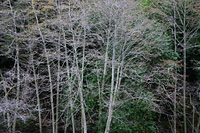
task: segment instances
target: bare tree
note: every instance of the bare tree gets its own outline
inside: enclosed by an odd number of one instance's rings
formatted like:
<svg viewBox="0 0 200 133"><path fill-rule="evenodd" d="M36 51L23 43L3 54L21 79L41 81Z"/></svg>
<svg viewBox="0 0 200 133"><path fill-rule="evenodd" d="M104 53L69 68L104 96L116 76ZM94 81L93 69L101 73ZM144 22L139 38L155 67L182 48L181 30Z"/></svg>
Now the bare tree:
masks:
<svg viewBox="0 0 200 133"><path fill-rule="evenodd" d="M175 53L182 53L183 57L183 80L182 84L183 92L182 98L183 96L183 111L184 131L186 133L187 131L188 124L187 123L188 120L186 111L187 109L186 102L188 98L186 93L190 91L187 88L187 68L188 70L187 63L188 62L187 57L188 50L192 47L197 47L192 44L191 41L195 36L196 35L199 28L198 20L195 16L195 10L193 10L197 4L197 2L196 1L188 0L170 0L166 2L166 5L160 3L162 3L163 2L158 1L154 3L153 7L156 7L156 9L152 9L155 14L161 17L162 17L166 18L162 20L157 20L168 26L168 29L173 29L173 34L175 49ZM176 107L177 109L177 99L176 95L177 91L176 91L180 85L177 84L181 82L179 81L177 77L179 77L177 71L175 71L174 82L175 87L174 88L174 111L173 109L174 115L174 121L173 128L174 128L173 132L177 131L176 125L177 113ZM176 69L176 62L174 68ZM190 13L193 12L193 14Z"/></svg>
<svg viewBox="0 0 200 133"><path fill-rule="evenodd" d="M44 49L44 53L46 58L48 71L49 82L50 86L50 91L51 95L50 97L51 105L52 121L52 127L53 133L55 133L55 122L54 113L54 109L53 94L53 89L52 76L50 66L49 60L49 56L46 48L46 43L43 35L41 31L40 27L38 27L38 30L41 37ZM39 22L36 11L34 11L35 17L37 24L38 26L39 24ZM32 6L33 10L35 10L33 3Z"/></svg>
<svg viewBox="0 0 200 133"><path fill-rule="evenodd" d="M176 64L175 64L174 68L175 66L175 72L176 70L175 74L174 79L175 77L175 83L174 87L175 85L174 90L174 128L173 126L174 130L174 133L176 133L176 125L177 121L176 123L177 116L176 111L176 103L177 105L176 101L176 97L177 93L176 95L177 91L176 93L177 89L177 77ZM175 54L177 52L176 48L177 49L176 39L177 41L176 32L176 20L175 22L176 14L176 4L177 4L175 0L174 3L174 40Z"/></svg>
<svg viewBox="0 0 200 133"><path fill-rule="evenodd" d="M17 109L18 107L19 100L20 86L20 81L21 83L20 78L20 72L19 57L19 45L16 41L16 65L17 69L16 67L17 71L17 87L16 102L16 106L15 108ZM16 112L17 110L16 110L14 116L13 126L12 128L12 132L15 132L16 126L16 116L17 118L16 114L17 116ZM15 19L16 11L13 13L13 19L14 29L14 33L17 34L16 25ZM12 7L10 0L9 1L9 3L11 12L13 12Z"/></svg>
<svg viewBox="0 0 200 133"><path fill-rule="evenodd" d="M189 25L189 0L169 0L165 6L161 3L156 1L155 5L159 6L159 10L154 10L154 14L158 12L163 15L167 22L161 24L157 22L144 17L142 9L136 1L126 0L117 1L113 0L87 1L72 0L68 1L61 0L39 1L33 0L26 2L24 0L18 1L4 1L5 5L4 8L9 9L8 17L3 22L3 28L0 32L9 36L12 41L6 46L9 52L1 51L4 55L12 58L14 62L13 66L1 74L1 88L3 99L0 103L0 113L3 113L4 118L3 122L8 128L8 132L16 132L18 120L25 120L24 114L34 112L39 122L40 133L46 127L51 126L50 130L54 133L58 133L62 129L67 132L72 130L73 133L81 131L85 133L94 130L89 126L99 124L93 128L97 128L98 132L103 132L105 126L105 133L112 132L116 130L111 128L112 122L122 120L116 115L123 104L132 100L141 100L148 101L149 105L152 105L152 111L165 114L165 110L160 107L165 103L170 109L172 115L167 114L171 125L171 129L174 133L178 131L178 119L180 115L184 117L184 122L185 132L190 131L186 128L189 124L188 121L190 117L186 112L187 108L186 103L189 94L187 90L187 51L190 47L190 41L199 28L196 21L192 24L194 28L188 29ZM183 52L183 83L179 80L180 76L177 71L179 66L176 59L168 59L170 55L165 54L169 47L169 36L164 29L160 28L167 23L165 27L173 29L174 52ZM195 131L194 127L199 128L200 118L197 124L194 117L200 112L195 113L196 109L194 102L192 100L191 104L193 108L193 132ZM20 7L27 5L27 9L12 8L16 3ZM183 95L180 96L179 88L181 83L183 86ZM145 92L152 92L153 97L146 97ZM183 115L179 111L179 105L183 105ZM121 122L127 124L135 124L135 119L129 123ZM107 119L106 123L104 123L105 114ZM179 101L183 97L183 104ZM94 110L90 109L90 106L94 107ZM192 94L190 99L194 98Z"/></svg>
<svg viewBox="0 0 200 133"><path fill-rule="evenodd" d="M0 73L1 75L2 80L1 83L4 89L5 96L6 106L8 106L8 96L7 85L3 76L2 73ZM7 117L7 122L8 132L11 133L11 125L10 112L8 112L6 113Z"/></svg>
<svg viewBox="0 0 200 133"><path fill-rule="evenodd" d="M33 52L32 47L33 44L30 45L32 46L29 46L31 59L30 60L33 72L35 86L37 99L37 103L38 113L39 121L40 133L42 133L42 124L41 111L41 107L39 94L39 90L37 77L34 61L34 56Z"/></svg>

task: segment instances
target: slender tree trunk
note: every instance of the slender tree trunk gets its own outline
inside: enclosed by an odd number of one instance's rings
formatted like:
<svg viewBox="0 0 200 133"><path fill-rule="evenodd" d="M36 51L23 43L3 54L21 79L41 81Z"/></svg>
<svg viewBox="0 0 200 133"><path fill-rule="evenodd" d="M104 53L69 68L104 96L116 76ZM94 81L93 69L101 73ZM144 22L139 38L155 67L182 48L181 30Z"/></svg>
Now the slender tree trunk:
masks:
<svg viewBox="0 0 200 133"><path fill-rule="evenodd" d="M117 93L121 84L121 82L123 71L124 64L125 54L125 48L127 41L126 43L126 39L125 37L125 41L121 50L121 54L119 58L119 60L120 60L121 57L121 61L119 61L121 63L118 65L117 74L116 83L115 88L113 101L113 105L115 105L115 101L116 99Z"/></svg>
<svg viewBox="0 0 200 133"><path fill-rule="evenodd" d="M174 124L173 122L174 129L174 133L176 133L176 120L177 116L176 111L176 97L177 93L176 95L177 85L177 76L176 63L174 67L175 67L175 77L174 75L175 80L174 95L174 112L173 110L174 114ZM176 50L177 46L176 41L177 37L176 39L176 1L174 1L174 43L175 47L174 45L175 49L175 54L177 51Z"/></svg>
<svg viewBox="0 0 200 133"><path fill-rule="evenodd" d="M56 133L58 133L58 124L59 110L59 98L60 84L60 36L59 38L59 42L57 48L58 46L57 50L58 60L57 70L58 68L57 73L57 87L56 102L56 129L55 127Z"/></svg>
<svg viewBox="0 0 200 133"><path fill-rule="evenodd" d="M50 67L49 58L47 54L46 44L40 29L39 27L39 31L43 41L45 56L46 56L47 64L49 79L50 87L50 91L51 95L50 93L51 97L50 95L51 107L51 109L52 113L51 111L52 115L52 125L53 133L55 132L55 125L54 114L54 110L53 95L53 86L51 76L51 71Z"/></svg>
<svg viewBox="0 0 200 133"><path fill-rule="evenodd" d="M73 108L72 95L72 89L71 82L72 81L68 82L69 86L69 93L70 99L69 97L70 109L71 119L72 123L72 127L73 133L75 133L75 124L73 110L74 106ZM71 80L70 75L69 60L68 51L66 44L65 32L63 28L62 28L64 40L64 45L65 43L64 47L65 49L65 53L66 65L67 75L68 81L70 78Z"/></svg>
<svg viewBox="0 0 200 133"><path fill-rule="evenodd" d="M114 61L115 57L115 53L114 52L115 52L115 48L113 48L113 53L112 62L112 76L111 87L110 98L109 105L108 114L106 126L105 133L109 133L110 131L110 126L112 117L113 109L113 95L114 91L113 93L114 87L114 74L115 70L114 72L115 68L115 62Z"/></svg>
<svg viewBox="0 0 200 133"><path fill-rule="evenodd" d="M84 31L83 31L84 33L83 38L83 42L82 59L82 67L83 68L79 69L79 65L77 47L78 47L76 43L76 41L79 45L80 43L81 31L74 31L72 27L71 28L73 39L74 44L75 42L74 47L74 56L76 67L76 75L78 79L79 84L78 85L78 90L80 99L81 109L81 130L82 130L81 132L87 133L87 125L85 111L84 103L83 92L83 80L84 76L85 60L85 54L86 38L86 28L84 24L83 25ZM73 32L77 32L78 36L77 41L75 39L75 33ZM70 22L72 22L71 19L71 14L70 17ZM83 17L86 15L84 14L83 14L84 16Z"/></svg>
<svg viewBox="0 0 200 133"><path fill-rule="evenodd" d="M84 26L84 38L83 42L84 40L83 45L83 52L82 63L81 78L81 82L79 83L81 83L79 88L79 92L81 101L81 108L82 120L82 124L84 125L82 125L84 133L87 133L87 127L86 118L84 104L83 96L82 92L83 86L84 70L85 65L84 67L85 59L85 44L86 34L86 30Z"/></svg>
<svg viewBox="0 0 200 133"><path fill-rule="evenodd" d="M187 129L186 116L186 0L184 2L184 16L183 25L184 23L183 28L184 28L183 31L184 42L182 43L184 43L183 46L184 48L183 50L184 54L183 52L184 56L184 78L183 93L183 108L184 122L184 132L187 133Z"/></svg>
<svg viewBox="0 0 200 133"><path fill-rule="evenodd" d="M38 111L39 121L40 133L42 133L42 126L41 111L41 107L40 103L39 90L38 86L37 77L35 69L35 66L33 62L34 58L33 57L33 53L31 48L30 46L31 58L31 63L33 71L34 77L35 86L36 90L37 101ZM35 10L34 7L34 1L32 0L32 6L33 10ZM36 13L35 14L35 15L37 23L38 25L38 21Z"/></svg>
<svg viewBox="0 0 200 133"><path fill-rule="evenodd" d="M16 98L17 96L16 103L16 104L14 116L13 127L12 132L15 133L16 127L16 112L18 107L19 99L20 85L20 73L19 58L19 45L16 41L16 55L17 69L17 91ZM15 33L16 35L16 31L15 16L15 12L14 14L14 18L13 19L15 27Z"/></svg>
<svg viewBox="0 0 200 133"><path fill-rule="evenodd" d="M53 131L51 132L55 133L55 125L54 110L53 95L53 86L51 76L51 71L50 66L49 59L46 47L46 44L42 33L40 29L40 26L38 29L40 35L42 39L44 50L45 55L47 63L48 74L49 78L50 88L50 98L51 106L52 120L52 129ZM34 11L37 24L38 25L39 25L38 18L36 12ZM34 7L33 3L32 6L33 10L35 10Z"/></svg>
<svg viewBox="0 0 200 133"><path fill-rule="evenodd" d="M12 132L15 133L16 125L16 114L17 116L16 112L18 107L19 99L20 84L20 73L19 58L19 45L16 41L16 57L17 71L17 88L16 101L16 105L14 114L14 118L12 128ZM11 11L13 14L14 31L15 34L17 34L16 26L15 17L16 12L13 13L12 6L10 0L9 0L9 4Z"/></svg>
<svg viewBox="0 0 200 133"><path fill-rule="evenodd" d="M47 63L48 72L50 87L50 98L51 106L52 120L52 127L53 133L55 133L55 125L54 114L54 110L53 95L53 86L51 76L51 71L50 66L49 59L46 47L46 44L41 31L39 27L40 36L42 37L42 38L44 49L45 54Z"/></svg>
<svg viewBox="0 0 200 133"><path fill-rule="evenodd" d="M109 112L108 117L106 127L105 133L109 133L110 131L110 126L112 118L113 110L115 103L116 97L118 90L119 87L121 83L121 76L122 70L120 65L119 64L117 71L117 75L116 79L115 88L113 87L114 88L113 92L113 96L110 97L110 100L112 97L112 101L110 102L113 102L109 104L109 111L108 114Z"/></svg>
<svg viewBox="0 0 200 133"><path fill-rule="evenodd" d="M17 92L16 97L17 97L16 101L16 105L15 109L16 107L14 117L13 128L12 132L15 133L16 125L16 114L17 116L16 112L18 109L19 98L20 86L20 73L19 58L19 46L17 42L16 45L16 55L17 69Z"/></svg>
<svg viewBox="0 0 200 133"><path fill-rule="evenodd" d="M116 83L115 86L113 98L113 105L112 103L113 107L115 105L115 101L118 90L118 89L120 85L121 77L120 79L121 74L121 70L120 72L121 68L119 64L117 71Z"/></svg>
<svg viewBox="0 0 200 133"><path fill-rule="evenodd" d="M107 70L108 55L109 46L110 44L110 39L109 41L110 37L110 29L108 29L107 34L108 34L107 37L106 47L105 58L104 65L103 76L101 88L99 90L99 114L98 119L99 117L98 127L98 131L101 132L103 131L101 131L102 129L101 130L102 125L102 119L101 121L102 117L101 115L102 113L102 100L101 96L104 89L105 83L105 78Z"/></svg>
<svg viewBox="0 0 200 133"><path fill-rule="evenodd" d="M86 118L85 111L84 102L82 88L83 90L83 74L84 70L85 56L85 35L84 36L83 52L82 63L82 67L80 71L79 67L78 58L77 54L78 54L77 50L77 46L76 45L78 44L75 44L74 49L74 57L76 65L76 75L78 79L79 84L78 86L78 90L80 99L81 109L81 122L82 132L87 133L87 129ZM75 38L75 34L73 32L73 42L76 42ZM78 43L80 43L80 38L78 38ZM84 35L85 33L85 32L84 30ZM72 31L74 32L73 29ZM81 71L81 75L80 73Z"/></svg>
<svg viewBox="0 0 200 133"><path fill-rule="evenodd" d="M82 132L87 133L86 119L85 112L84 103L82 89L82 84L83 80L81 75L83 74L80 75L79 73L78 62L77 51L75 48L75 54L76 66L77 67L76 70L77 68L76 72L78 77L79 85L78 89L81 105L81 118ZM83 72L82 70L81 74Z"/></svg>
<svg viewBox="0 0 200 133"><path fill-rule="evenodd" d="M121 55L117 58L119 59L118 62L117 75L116 79L115 80L114 74L115 76L115 71L114 73L116 63L115 54L115 49L117 42L117 27L115 24L115 33L113 34L115 34L114 38L115 36L115 41L113 47L112 65L112 75L111 88L110 101L108 115L106 127L105 132L106 133L110 132L110 126L112 118L113 110L115 103L116 98L118 90L121 84L122 75L123 71L123 65L125 56L125 52L124 50L126 43L126 38L121 50ZM115 83L115 87L114 88L114 83ZM115 82L116 81L116 84Z"/></svg>
<svg viewBox="0 0 200 133"><path fill-rule="evenodd" d="M105 133L109 133L110 131L110 126L112 118L113 110L113 103L114 105L113 100L114 90L115 76L115 64L116 66L115 58L115 54L116 40L116 24L115 27L115 41L113 45L113 49L112 62L112 74L111 85L110 98L109 105L108 114L106 126L105 131Z"/></svg>
<svg viewBox="0 0 200 133"><path fill-rule="evenodd" d="M36 72L35 67L33 60L34 60L33 55L33 53L31 48L30 46L31 60L31 64L33 72L35 85L37 99L37 103L38 111L39 121L40 133L42 133L42 126L41 111L41 107L40 103L39 90L38 85Z"/></svg>
<svg viewBox="0 0 200 133"><path fill-rule="evenodd" d="M183 99L184 97L183 102L183 107L184 121L184 132L187 133L187 128L186 124L187 126L186 119L186 49L185 38L184 40L184 79L183 94Z"/></svg>
<svg viewBox="0 0 200 133"><path fill-rule="evenodd" d="M5 95L6 107L8 103L8 93L6 89L6 85L7 86L3 76L0 70L0 74L3 81L3 86ZM6 113L7 119L8 133L9 133L13 132L11 131L11 127L10 114L9 112Z"/></svg>
<svg viewBox="0 0 200 133"><path fill-rule="evenodd" d="M72 85L70 80L69 87L70 99L69 97L70 109L71 118L73 133L75 133L75 123L73 111L74 109L72 98ZM65 36L65 32L63 28L62 27L63 35L64 39L65 53L66 64L67 74L68 79L70 79L70 74L69 61L68 50L66 45L67 45ZM70 23L72 23L71 14L71 1L69 1L69 7L68 16L70 20ZM73 42L74 40L74 33L73 35ZM71 29L72 31L72 26ZM74 59L75 61L75 58Z"/></svg>

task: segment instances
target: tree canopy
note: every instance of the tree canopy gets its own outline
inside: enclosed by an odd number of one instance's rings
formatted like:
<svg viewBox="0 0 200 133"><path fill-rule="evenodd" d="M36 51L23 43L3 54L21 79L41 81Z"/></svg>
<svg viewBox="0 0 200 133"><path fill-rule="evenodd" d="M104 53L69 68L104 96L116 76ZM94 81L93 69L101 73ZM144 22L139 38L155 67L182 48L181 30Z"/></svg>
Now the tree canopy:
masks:
<svg viewBox="0 0 200 133"><path fill-rule="evenodd" d="M199 100L200 78L200 17L199 2L194 0L97 0L11 0L2 0L0 3L0 80L0 116L1 120L0 127L0 132L41 132L63 133L72 132L90 132L107 133L111 132L124 133L134 132L138 133L144 132L150 132L154 133L159 132L199 132L200 122Z"/></svg>

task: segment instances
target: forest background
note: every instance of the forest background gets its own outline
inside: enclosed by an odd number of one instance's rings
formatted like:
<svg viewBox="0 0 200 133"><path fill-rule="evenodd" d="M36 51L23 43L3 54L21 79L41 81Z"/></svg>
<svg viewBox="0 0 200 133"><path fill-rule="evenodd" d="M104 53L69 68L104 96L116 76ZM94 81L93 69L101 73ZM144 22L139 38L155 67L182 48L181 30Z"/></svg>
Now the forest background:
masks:
<svg viewBox="0 0 200 133"><path fill-rule="evenodd" d="M10 133L21 132L59 133L82 132L95 132L100 133L104 132L129 133L154 133L158 132L163 133L171 132L175 133L184 132L200 133L200 81L200 2L195 0L78 0L0 0L0 120L0 132L6 132Z"/></svg>

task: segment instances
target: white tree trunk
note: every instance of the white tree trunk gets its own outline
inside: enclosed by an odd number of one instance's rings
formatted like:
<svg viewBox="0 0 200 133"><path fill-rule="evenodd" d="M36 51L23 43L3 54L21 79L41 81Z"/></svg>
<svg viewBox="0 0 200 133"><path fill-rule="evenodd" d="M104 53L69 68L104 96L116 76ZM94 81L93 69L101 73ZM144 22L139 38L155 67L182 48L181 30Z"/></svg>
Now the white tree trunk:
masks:
<svg viewBox="0 0 200 133"><path fill-rule="evenodd" d="M105 133L109 133L110 131L110 126L112 118L113 110L113 103L114 105L113 100L114 90L115 76L115 64L116 66L115 62L116 64L115 59L115 52L116 42L114 42L113 45L112 61L112 74L111 83L110 98L109 105L108 114L106 126ZM116 38L116 30L115 32L115 40ZM116 29L116 24L115 26L115 31Z"/></svg>
<svg viewBox="0 0 200 133"><path fill-rule="evenodd" d="M16 102L16 106L15 109L16 107L15 111L14 116L13 128L12 132L15 133L16 125L16 118L18 107L19 99L20 85L20 73L19 58L19 46L17 42L16 47L16 55L17 69L17 92L16 97L17 97Z"/></svg>
<svg viewBox="0 0 200 133"><path fill-rule="evenodd" d="M69 97L70 110L72 125L72 127L73 133L75 133L75 124L73 110L74 106L73 108L72 93L72 87L71 82L72 81L68 82L69 86L69 93L70 99ZM66 64L67 76L68 79L71 79L70 74L69 61L68 50L66 46L67 44L66 43L65 32L63 28L62 28L64 40L65 55Z"/></svg>
<svg viewBox="0 0 200 133"><path fill-rule="evenodd" d="M55 133L55 125L54 110L53 95L53 87L51 75L51 71L50 66L48 54L47 52L45 40L42 33L40 29L40 26L38 29L40 35L42 39L43 44L44 52L46 58L47 64L48 73L50 88L50 96L51 110L52 116L51 114L52 118L52 129L53 131L51 132ZM39 25L38 18L36 12L33 13L35 13L35 17L36 19L37 25ZM32 7L34 11L34 6L32 3Z"/></svg>
<svg viewBox="0 0 200 133"><path fill-rule="evenodd" d="M174 124L173 125L174 129L174 133L176 133L176 120L177 116L176 111L176 97L177 93L176 95L177 85L177 74L176 63L174 67L176 68L174 68L175 70L175 77L174 75L175 80L174 95L174 112L173 110L174 114ZM176 6L176 1L174 1L174 38L175 52L176 54L177 50L176 52L177 47L176 40L177 40L176 35L176 8L177 4Z"/></svg>
<svg viewBox="0 0 200 133"><path fill-rule="evenodd" d="M186 52L186 0L184 2L184 11L183 15L184 13L183 28L183 38L184 36L183 40L184 38L183 46L184 50L183 48L184 60L184 78L183 93L183 108L184 122L184 132L187 133L187 129L186 114L186 55L187 57Z"/></svg>
<svg viewBox="0 0 200 133"><path fill-rule="evenodd" d="M0 74L3 81L3 85L5 96L6 106L8 106L8 96L7 98L8 95L8 91L7 93L6 87L7 85L1 72L0 70ZM8 133L12 133L11 128L10 114L9 112L6 113L7 117L7 123L8 129Z"/></svg>
<svg viewBox="0 0 200 133"><path fill-rule="evenodd" d="M31 64L33 72L35 85L36 92L37 102L38 111L39 121L40 133L42 133L42 126L41 113L41 109L40 105L41 107L40 103L39 90L38 86L37 77L35 69L35 66L33 60L34 60L33 55L33 53L31 48L30 46L30 50L31 56L30 54L31 58Z"/></svg>
<svg viewBox="0 0 200 133"><path fill-rule="evenodd" d="M59 118L58 120L59 114L59 98L60 84L60 36L59 38L59 42L57 48L58 46L57 51L58 58L57 73L57 87L56 102L56 129L55 127L56 133L58 133L58 122Z"/></svg>

